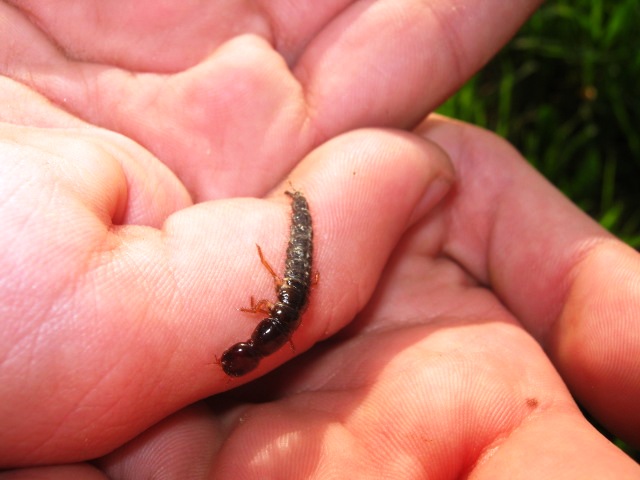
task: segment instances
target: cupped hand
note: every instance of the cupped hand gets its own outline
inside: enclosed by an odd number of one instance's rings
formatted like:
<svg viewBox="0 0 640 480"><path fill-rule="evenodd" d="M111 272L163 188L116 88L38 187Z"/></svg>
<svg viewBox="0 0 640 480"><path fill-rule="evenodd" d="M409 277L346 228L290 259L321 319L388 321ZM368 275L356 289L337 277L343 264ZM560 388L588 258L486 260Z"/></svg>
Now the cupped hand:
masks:
<svg viewBox="0 0 640 480"><path fill-rule="evenodd" d="M638 300L633 288L639 267L637 254L601 230L535 173L511 148L483 131L435 119L418 130L447 149L459 176L454 189L439 203L453 178L446 157L435 145L392 131L362 131L342 136L312 152L289 177L292 184L304 191L310 202L316 235L315 265L320 275L302 324L292 339L299 355L320 339L328 340L257 381L241 386L295 356L288 346L263 361L257 371L240 379L227 379L214 356L249 335L256 321L235 308L247 305L248 295L273 296L272 280L259 263L253 244L259 243L274 265L282 265L290 212L283 185L264 200L234 199L191 205L183 188L160 162L124 138L92 128L51 131L9 126L3 129L3 157L22 160L3 163L2 179L12 179L4 210L3 271L11 273L3 279L2 458L3 465L64 464L16 471L12 475L88 478L139 478L163 474L175 478L407 478L476 476L480 478L636 478L639 468L597 433L582 417L568 389L607 426L634 443L638 441L638 329L633 316ZM192 402L225 389L205 404ZM94 458L93 464L68 464Z"/></svg>
<svg viewBox="0 0 640 480"><path fill-rule="evenodd" d="M313 151L267 199L238 198L193 204L186 189L162 162L125 137L69 119L28 89L11 84L15 97L68 127L44 128L2 124L0 130L0 221L4 227L0 240L0 294L3 323L0 336L0 465L7 466L73 462L103 456L186 405L259 376L295 355L289 346L264 360L252 374L232 381L215 361L231 344L248 339L259 318L237 310L250 304L250 297L274 299L273 280L260 264L254 244L258 243L271 264L281 274L290 221L290 201L282 192L292 187L305 193L311 208L315 232L314 261L319 277L304 324L292 339L297 353L303 352L320 339L327 338L348 323L369 298L387 258L408 224L423 215L444 195L454 177L444 154L413 135L397 132L355 132L336 139Z"/></svg>
<svg viewBox="0 0 640 480"><path fill-rule="evenodd" d="M505 142L477 128L436 118L422 124L417 132L445 147L456 168L459 179L444 201L424 213L396 246L373 295L354 321L339 333L261 379L181 411L97 463L113 478L145 477L168 471L177 478L400 478L407 479L438 478L638 478L640 468L594 429L584 418L571 394L612 430L637 445L640 419L636 406L640 397L640 331L636 316L640 302L637 287L640 276L640 257L589 219L540 176ZM349 290L356 285L370 285L366 264L377 261L381 246L351 237L345 244L319 237L321 279L299 338L304 338L349 301L367 299ZM430 164L440 155L427 143L424 160ZM349 243L353 250L339 262L326 261L328 254L337 259ZM388 192L388 202L399 202L405 192ZM360 258L358 266L343 263L354 254ZM320 231L326 226L319 198ZM398 168L407 168L398 156Z"/></svg>
<svg viewBox="0 0 640 480"><path fill-rule="evenodd" d="M416 123L482 66L506 41L542 0L428 1L405 0L367 1L340 0L295 2L283 1L180 1L61 1L53 2L14 0L0 2L0 74L28 85L68 111L90 123L124 134L152 152L179 177L195 201L245 195L262 196L279 184L297 162L318 145L340 133L366 126L408 127ZM7 109L0 110L0 120L13 121ZM45 117L38 124L49 124Z"/></svg>

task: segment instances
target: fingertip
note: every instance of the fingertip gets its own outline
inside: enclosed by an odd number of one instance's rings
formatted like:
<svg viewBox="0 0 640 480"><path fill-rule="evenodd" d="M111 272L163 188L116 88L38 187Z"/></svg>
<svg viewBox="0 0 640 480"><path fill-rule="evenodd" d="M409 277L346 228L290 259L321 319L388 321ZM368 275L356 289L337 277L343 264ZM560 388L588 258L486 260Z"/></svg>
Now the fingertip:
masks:
<svg viewBox="0 0 640 480"><path fill-rule="evenodd" d="M308 189L321 191L326 196L341 197L343 202L368 200L377 201L384 196L388 202L395 198L421 200L425 209L430 208L439 201L454 181L455 176L453 166L444 150L431 141L410 133L388 129L360 129L339 136L327 142L309 154L288 179L295 186L306 184Z"/></svg>
<svg viewBox="0 0 640 480"><path fill-rule="evenodd" d="M637 320L637 313L640 308L640 257L636 251L616 240L608 240L595 245L577 266L577 273L569 288L563 309L548 338L549 351L573 392L584 406L609 429L628 441L640 445L640 418L636 407L640 398L640 385L637 380L640 374L640 331Z"/></svg>

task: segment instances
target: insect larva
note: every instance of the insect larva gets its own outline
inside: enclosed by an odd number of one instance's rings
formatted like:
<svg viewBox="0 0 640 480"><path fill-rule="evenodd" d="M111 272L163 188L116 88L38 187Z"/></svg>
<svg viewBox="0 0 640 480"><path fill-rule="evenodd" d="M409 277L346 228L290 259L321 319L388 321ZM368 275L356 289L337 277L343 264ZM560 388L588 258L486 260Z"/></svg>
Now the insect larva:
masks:
<svg viewBox="0 0 640 480"><path fill-rule="evenodd" d="M249 340L234 344L223 353L219 361L224 372L229 376L238 377L248 373L257 367L261 359L275 352L290 340L300 323L301 316L307 306L312 280L311 276L313 243L312 238L312 222L307 201L302 193L294 190L285 192L292 200L292 208L290 234L286 257L284 277L280 279L264 257L259 246L257 246L261 262L273 277L275 282L278 301L274 303L262 300L255 304L252 297L251 308L241 310L255 313L260 312L268 315L255 328Z"/></svg>

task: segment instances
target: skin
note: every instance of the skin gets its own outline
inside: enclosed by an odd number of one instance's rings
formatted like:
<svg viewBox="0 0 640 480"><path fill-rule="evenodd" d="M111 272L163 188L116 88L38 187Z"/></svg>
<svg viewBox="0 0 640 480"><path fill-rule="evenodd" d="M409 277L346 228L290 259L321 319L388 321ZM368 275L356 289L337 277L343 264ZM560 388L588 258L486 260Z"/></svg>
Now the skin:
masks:
<svg viewBox="0 0 640 480"><path fill-rule="evenodd" d="M504 44L541 1L529 0L499 1L443 0L426 2L417 0L353 1L339 0L296 2L273 0L247 2L227 1L179 1L153 0L133 5L128 1L30 1L0 2L0 72L40 92L72 114L88 122L122 134L145 147L173 171L195 201L244 196L263 196L285 179L296 164L314 148L340 133L366 126L409 128L415 125L484 64Z"/></svg>
<svg viewBox="0 0 640 480"><path fill-rule="evenodd" d="M293 12L275 1L254 12L228 11L229 17L246 36L216 28L222 3L209 7L184 2L154 9L103 7L91 22L79 6L48 7L44 1L0 4L2 56L0 150L1 221L0 292L3 326L0 337L0 466L21 468L0 475L7 478L134 478L164 475L176 478L568 478L638 478L638 467L602 437L583 418L569 392L612 431L639 445L640 329L632 314L638 310L639 255L605 232L551 187L510 147L490 133L435 117L418 124L413 135L395 130L369 129L340 133L364 126L411 127L491 55L535 6L534 2L456 2L457 10L448 2L379 2L369 10L366 3L330 2ZM248 338L256 320L238 311L253 296L274 298L272 281L254 253L257 241L274 267L282 264L289 220L288 182L308 196L316 234L315 265L321 275L293 344L266 358L252 375L229 381L214 359L234 342ZM383 66L390 76L362 76ZM393 11L410 12L393 23ZM401 77L407 88L390 88Z"/></svg>

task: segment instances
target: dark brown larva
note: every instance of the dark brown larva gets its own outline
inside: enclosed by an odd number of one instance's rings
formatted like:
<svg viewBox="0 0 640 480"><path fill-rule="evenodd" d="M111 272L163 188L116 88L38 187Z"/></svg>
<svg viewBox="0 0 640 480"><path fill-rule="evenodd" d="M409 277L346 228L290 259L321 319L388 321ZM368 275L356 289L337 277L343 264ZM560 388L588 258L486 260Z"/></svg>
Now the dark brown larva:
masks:
<svg viewBox="0 0 640 480"><path fill-rule="evenodd" d="M307 305L311 286L312 252L313 248L312 235L312 222L307 201L302 193L294 190L285 192L292 200L292 209L290 233L283 279L279 278L265 259L259 246L258 251L261 261L273 277L276 284L277 302L272 304L266 300L262 300L256 304L252 301L251 308L241 310L252 312L263 312L269 316L259 323L248 341L237 343L226 350L222 355L219 362L224 372L229 376L238 377L248 373L257 367L261 359L275 352L286 343L291 341L291 337L299 325L301 316Z"/></svg>

